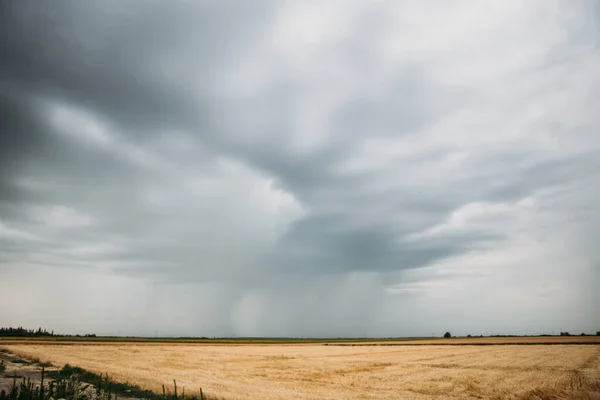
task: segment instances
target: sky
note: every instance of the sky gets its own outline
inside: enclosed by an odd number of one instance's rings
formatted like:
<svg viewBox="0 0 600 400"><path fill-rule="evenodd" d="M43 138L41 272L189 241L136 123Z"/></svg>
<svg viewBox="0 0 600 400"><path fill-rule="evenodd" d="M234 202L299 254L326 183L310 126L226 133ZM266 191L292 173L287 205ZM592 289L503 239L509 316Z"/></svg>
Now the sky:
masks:
<svg viewBox="0 0 600 400"><path fill-rule="evenodd" d="M188 336L381 337L483 334L594 333L600 329L600 104L600 6L596 0L416 1L317 0L37 1L1 1L0 7L0 324L84 334Z"/></svg>

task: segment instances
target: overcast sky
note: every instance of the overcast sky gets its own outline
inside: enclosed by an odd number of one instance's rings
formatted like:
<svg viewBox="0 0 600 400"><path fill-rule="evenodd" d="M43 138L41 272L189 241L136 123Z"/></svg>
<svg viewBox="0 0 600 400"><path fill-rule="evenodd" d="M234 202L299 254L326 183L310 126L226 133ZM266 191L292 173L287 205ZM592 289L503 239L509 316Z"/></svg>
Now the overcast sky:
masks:
<svg viewBox="0 0 600 400"><path fill-rule="evenodd" d="M42 326L59 332L134 335L258 336L385 336L463 334L594 332L600 329L600 11L597 0L417 1L302 0L208 1L18 1L0 2L0 325Z"/></svg>

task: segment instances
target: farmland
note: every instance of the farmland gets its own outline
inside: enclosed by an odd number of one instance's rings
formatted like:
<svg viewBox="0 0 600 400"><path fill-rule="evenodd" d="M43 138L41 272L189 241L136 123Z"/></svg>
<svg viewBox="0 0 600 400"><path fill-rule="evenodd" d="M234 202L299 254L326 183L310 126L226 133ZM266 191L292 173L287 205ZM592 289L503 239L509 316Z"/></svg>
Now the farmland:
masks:
<svg viewBox="0 0 600 400"><path fill-rule="evenodd" d="M563 398L600 399L600 346L592 344L598 339L589 337L590 345L562 344L555 337L553 344L519 345L517 338L507 338L503 341L496 338L463 340L443 341L331 343L327 346L314 343L298 344L260 344L120 343L116 342L74 343L31 342L27 343L5 343L1 346L23 357L36 358L58 366L68 363L98 373L108 373L117 380L130 382L158 392L174 379L188 392L202 388L206 394L227 399L387 399L506 398L523 399L556 396ZM569 338L566 343L580 338Z"/></svg>

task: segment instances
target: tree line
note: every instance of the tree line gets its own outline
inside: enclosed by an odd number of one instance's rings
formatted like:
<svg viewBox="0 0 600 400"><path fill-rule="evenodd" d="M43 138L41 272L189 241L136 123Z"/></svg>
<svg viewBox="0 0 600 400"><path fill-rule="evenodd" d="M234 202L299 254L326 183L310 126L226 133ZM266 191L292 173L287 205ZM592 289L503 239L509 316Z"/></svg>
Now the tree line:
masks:
<svg viewBox="0 0 600 400"><path fill-rule="evenodd" d="M53 331L49 332L45 329L39 328L37 330L31 329L26 329L22 327L12 328L14 327L0 327L0 337L34 337L55 336Z"/></svg>
<svg viewBox="0 0 600 400"><path fill-rule="evenodd" d="M40 327L36 330L37 329L26 329L22 327L0 327L0 337L70 337L74 335L55 334L53 330L49 331ZM96 337L96 334L86 334L82 337ZM75 335L76 337L80 337L82 335Z"/></svg>

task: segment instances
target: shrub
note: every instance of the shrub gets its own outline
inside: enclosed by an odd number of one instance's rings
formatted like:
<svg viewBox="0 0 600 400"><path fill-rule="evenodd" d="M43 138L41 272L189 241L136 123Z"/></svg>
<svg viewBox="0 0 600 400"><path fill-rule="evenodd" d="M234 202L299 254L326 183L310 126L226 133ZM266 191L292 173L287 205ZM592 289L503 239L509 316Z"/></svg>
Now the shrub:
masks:
<svg viewBox="0 0 600 400"><path fill-rule="evenodd" d="M55 398L62 398L68 400L88 400L89 397L84 394L86 387L81 388L81 383L76 377L72 377L67 380L61 379L49 382L49 384L45 384L44 380L46 371L42 369L40 384L34 384L30 378L24 379L18 384L16 376L13 380L13 383L7 394L4 390L0 391L0 400L47 400Z"/></svg>
<svg viewBox="0 0 600 400"><path fill-rule="evenodd" d="M450 332L446 332L443 337L446 338L451 338L452 336Z"/></svg>

